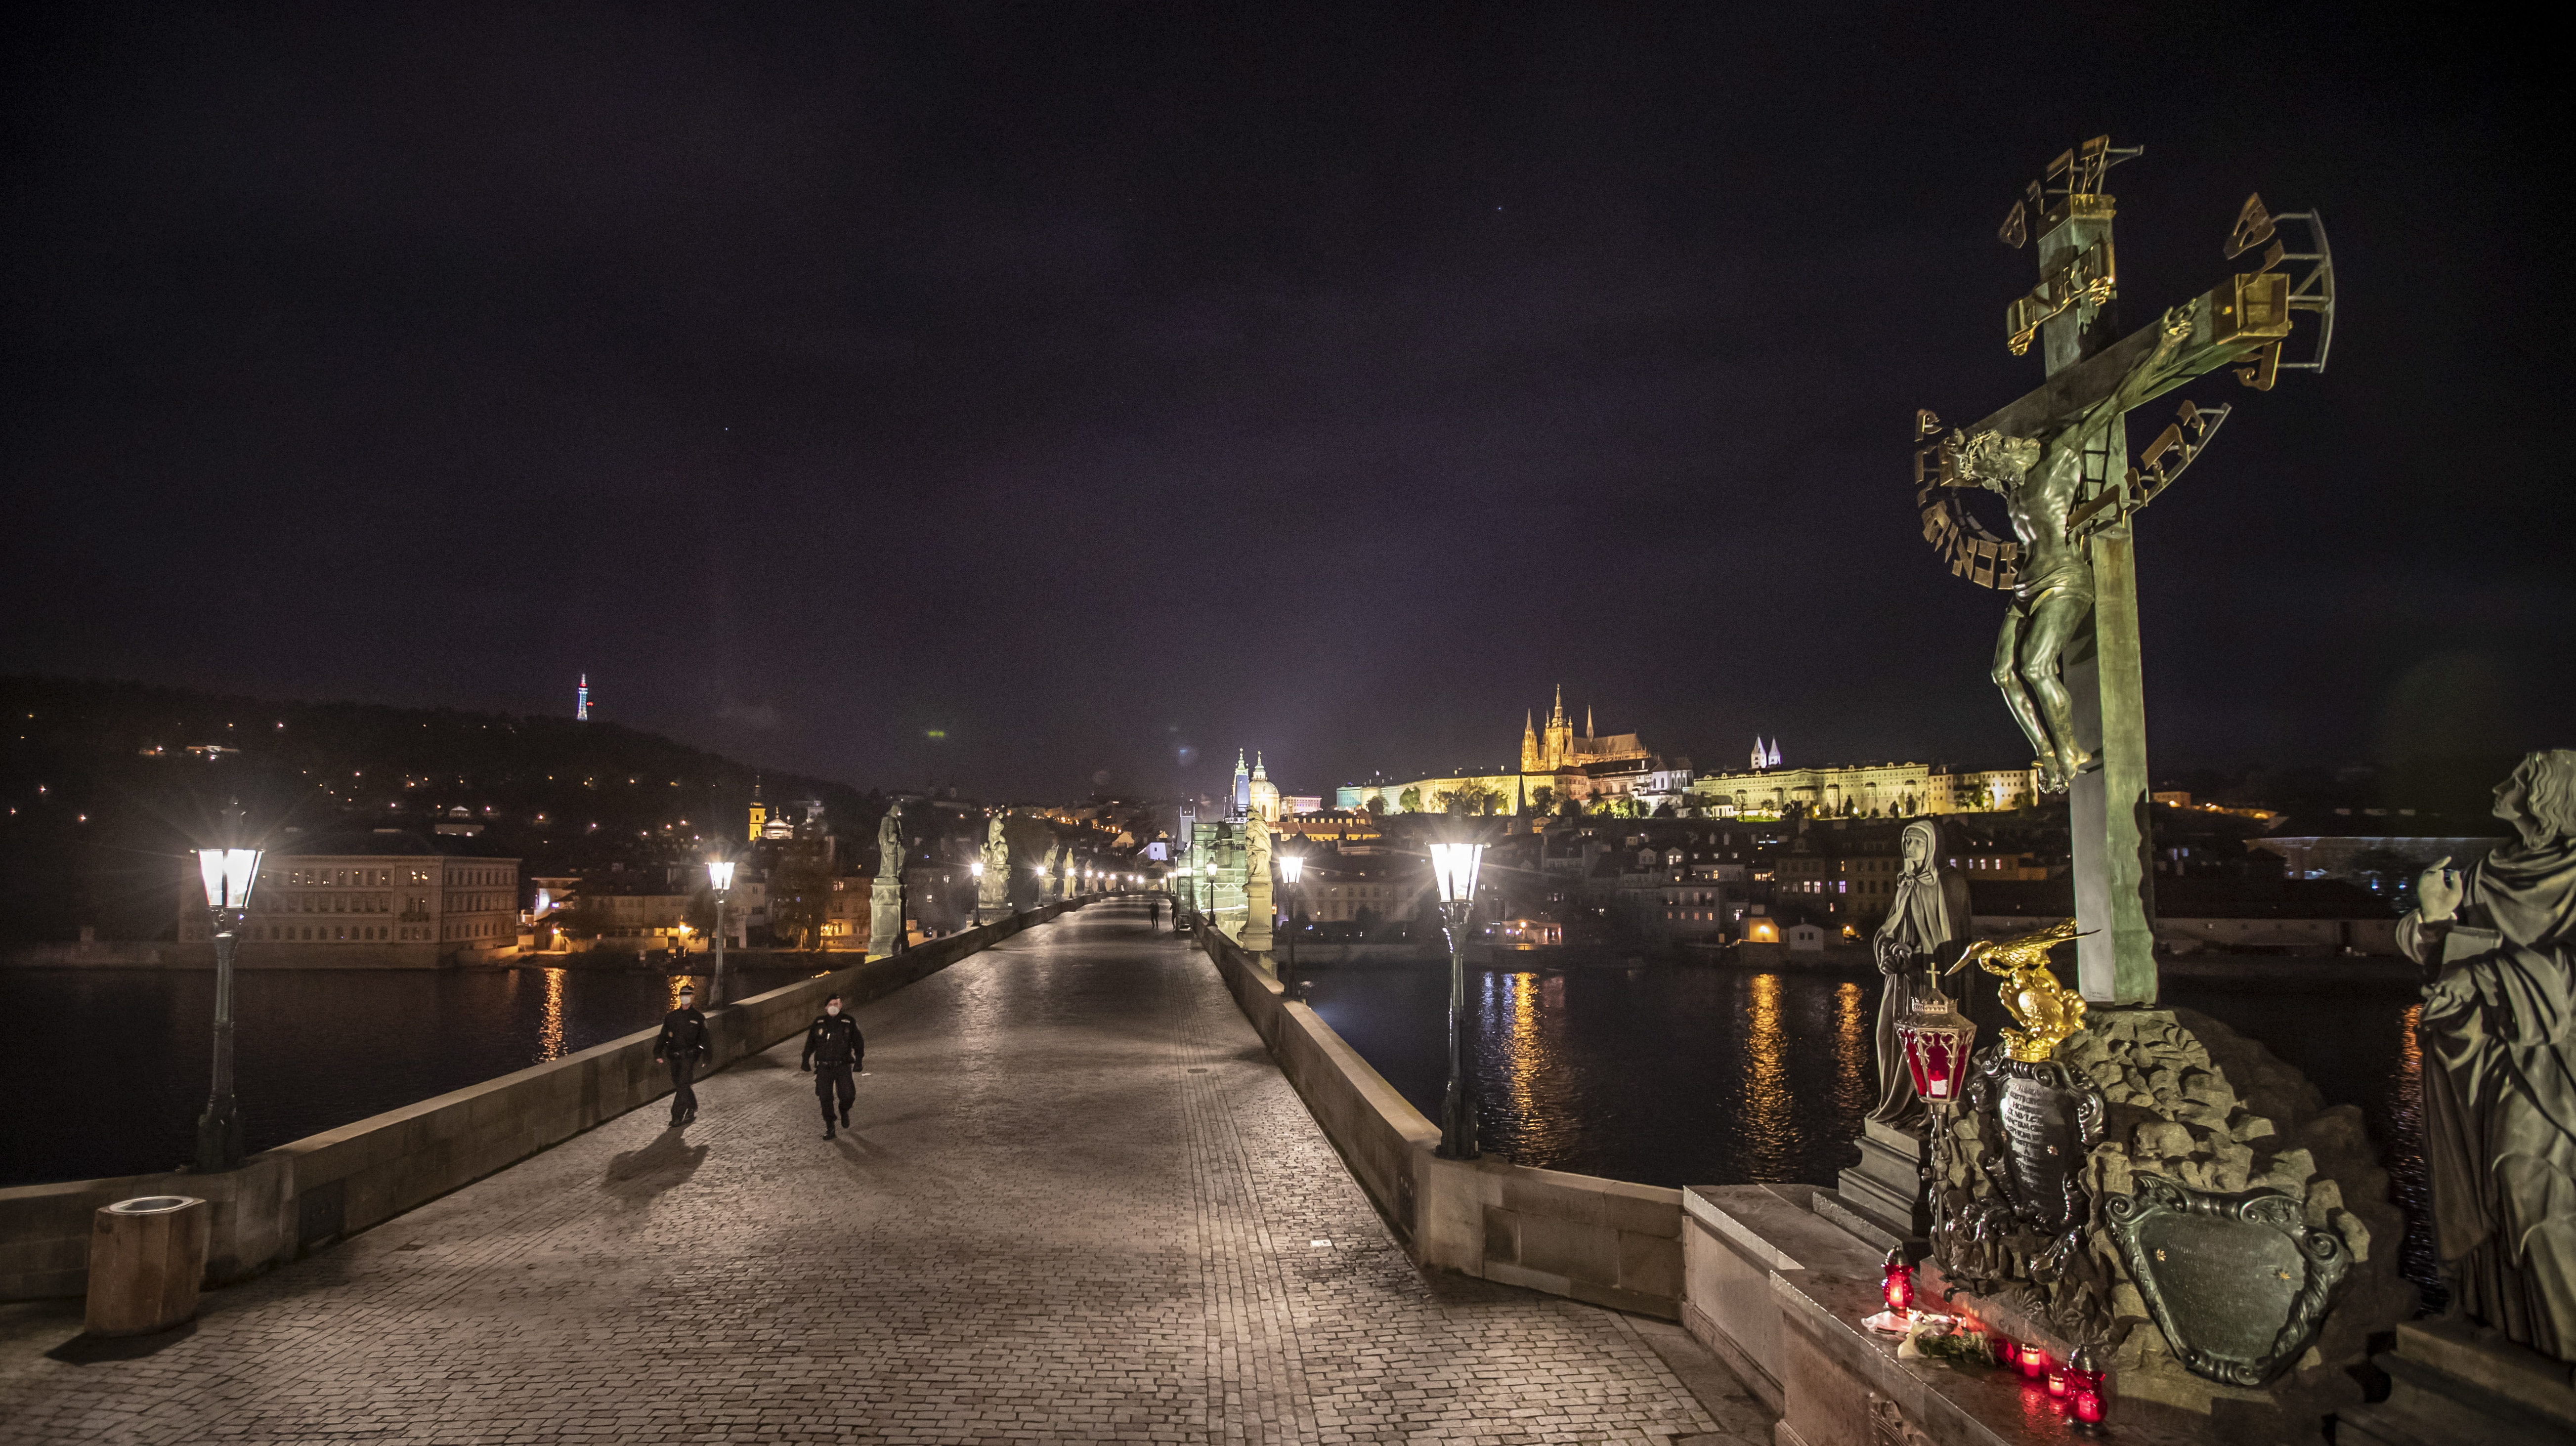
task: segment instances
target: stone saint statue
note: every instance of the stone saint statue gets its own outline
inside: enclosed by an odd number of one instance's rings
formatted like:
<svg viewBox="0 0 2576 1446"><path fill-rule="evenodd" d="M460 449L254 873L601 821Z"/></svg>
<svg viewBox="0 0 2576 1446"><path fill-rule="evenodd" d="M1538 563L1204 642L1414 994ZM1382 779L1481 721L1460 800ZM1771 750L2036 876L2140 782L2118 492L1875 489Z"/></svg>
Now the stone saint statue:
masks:
<svg viewBox="0 0 2576 1446"><path fill-rule="evenodd" d="M901 877L904 848L901 826L900 804L894 804L889 806L881 821L879 835L880 861L879 878L898 881Z"/></svg>
<svg viewBox="0 0 2576 1446"><path fill-rule="evenodd" d="M2398 922L2399 945L2428 973L2421 1015L2424 1152L2433 1195L2436 1253L2453 1288L2453 1311L2560 1361L2576 1361L2576 749L2532 753L2495 792L2494 812L2520 835L2462 874L2445 857L2418 880L2418 907Z"/></svg>
<svg viewBox="0 0 2576 1446"><path fill-rule="evenodd" d="M1270 829L1258 813L1246 815L1244 823L1244 835L1246 851L1246 879L1268 881L1270 874L1272 851Z"/></svg>
<svg viewBox="0 0 2576 1446"><path fill-rule="evenodd" d="M1885 980L1876 1026L1876 1051L1881 1090L1871 1118L1890 1125L1913 1125L1925 1110L1913 1087L1895 1027L1929 990L1927 970L1946 966L1957 953L1957 943L1969 930L1970 908L1965 878L1943 863L1943 843L1937 823L1925 818L1908 823L1901 833L1902 862L1888 914L1873 939L1873 954Z"/></svg>
<svg viewBox="0 0 2576 1446"><path fill-rule="evenodd" d="M2086 544L2068 537L2070 514L2085 499L2085 450L2106 425L2170 381L2177 352L2192 334L2195 312L2187 306L2166 313L2157 347L2109 395L2042 437L2008 437L1995 432L1953 436L1957 475L1963 482L2001 494L2021 551L2014 597L1998 638L1990 675L2034 749L2045 791L2062 791L2076 774L2096 770L2100 760L2078 742L2070 697L2059 676L2062 653L2090 618L2096 591Z"/></svg>

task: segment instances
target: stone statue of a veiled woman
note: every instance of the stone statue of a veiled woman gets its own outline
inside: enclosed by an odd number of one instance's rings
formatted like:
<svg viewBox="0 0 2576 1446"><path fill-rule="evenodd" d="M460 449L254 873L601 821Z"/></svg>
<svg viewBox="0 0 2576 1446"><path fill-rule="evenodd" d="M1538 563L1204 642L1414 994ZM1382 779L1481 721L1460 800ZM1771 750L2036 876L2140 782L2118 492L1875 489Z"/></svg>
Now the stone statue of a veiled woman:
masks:
<svg viewBox="0 0 2576 1446"><path fill-rule="evenodd" d="M1971 925L1966 879L1943 862L1944 846L1937 823L1921 818L1908 824L1901 833L1902 862L1889 911L1873 939L1873 953L1884 980L1875 1038L1881 1096L1870 1118L1892 1125L1913 1125L1925 1112L1907 1069L1895 1028L1929 989L1927 969L1952 962Z"/></svg>
<svg viewBox="0 0 2576 1446"><path fill-rule="evenodd" d="M2452 1310L2557 1360L2576 1361L2576 749L2532 753L2496 791L2494 811L2518 836L2463 873L2443 860L2418 880L2418 908L2399 920L2399 945L2428 972L2420 1020L2425 1154L2433 1195L2436 1252L2454 1292Z"/></svg>
<svg viewBox="0 0 2576 1446"><path fill-rule="evenodd" d="M902 833L900 804L890 805L881 819L879 840L880 862L878 877L891 880L900 880L905 850Z"/></svg>

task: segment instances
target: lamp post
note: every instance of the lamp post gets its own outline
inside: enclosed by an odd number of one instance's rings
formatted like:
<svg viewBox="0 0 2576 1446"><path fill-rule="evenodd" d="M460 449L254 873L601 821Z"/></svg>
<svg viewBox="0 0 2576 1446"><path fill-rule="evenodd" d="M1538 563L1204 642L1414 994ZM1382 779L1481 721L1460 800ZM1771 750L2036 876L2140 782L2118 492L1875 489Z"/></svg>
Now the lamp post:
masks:
<svg viewBox="0 0 2576 1446"><path fill-rule="evenodd" d="M1478 1157L1476 1105L1465 1076L1463 1053L1465 1001L1464 943L1472 912L1476 881L1485 845L1480 841L1449 841L1430 844L1432 866L1439 891L1452 964L1448 1028L1448 1080L1442 1104L1442 1140L1436 1152L1441 1158L1472 1159Z"/></svg>
<svg viewBox="0 0 2576 1446"><path fill-rule="evenodd" d="M1278 873L1289 894L1288 921L1288 956L1290 980L1285 996L1293 1001L1304 997L1296 977L1296 940L1298 931L1296 908L1296 889L1300 881L1305 860L1302 854L1284 851L1277 858Z"/></svg>
<svg viewBox="0 0 2576 1446"><path fill-rule="evenodd" d="M237 937L257 876L262 851L250 848L209 848L196 851L210 917L217 966L211 1092L197 1128L196 1171L211 1174L239 1167L244 1156L243 1132L233 1085L232 977Z"/></svg>
<svg viewBox="0 0 2576 1446"><path fill-rule="evenodd" d="M1216 862L1210 861L1204 865L1206 907L1202 914L1213 924L1214 900L1214 889L1217 872Z"/></svg>
<svg viewBox="0 0 2576 1446"><path fill-rule="evenodd" d="M981 890L980 883L985 871L985 865L979 860L969 863L970 874L973 881L974 899L971 916L975 927L981 927Z"/></svg>
<svg viewBox="0 0 2576 1446"><path fill-rule="evenodd" d="M708 1003L710 1007L720 1006L724 1001L725 975L725 908L736 865L731 860L710 860L707 866L714 903L714 926L711 945L714 957L710 981Z"/></svg>

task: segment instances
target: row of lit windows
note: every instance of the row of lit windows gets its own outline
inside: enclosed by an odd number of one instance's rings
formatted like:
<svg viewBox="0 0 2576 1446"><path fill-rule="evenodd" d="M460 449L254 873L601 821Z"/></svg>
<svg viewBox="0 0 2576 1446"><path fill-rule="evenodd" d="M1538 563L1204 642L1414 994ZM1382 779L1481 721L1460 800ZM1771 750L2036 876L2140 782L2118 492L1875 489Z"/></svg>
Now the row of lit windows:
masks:
<svg viewBox="0 0 2576 1446"><path fill-rule="evenodd" d="M316 868L267 870L261 873L260 882L265 884L307 887L385 887L396 882L395 875L398 871L404 876L402 882L419 884L431 882L431 875L426 869Z"/></svg>
<svg viewBox="0 0 2576 1446"><path fill-rule="evenodd" d="M248 932L252 941L301 942L379 942L393 940L393 931L386 926L359 925L278 925L251 927ZM403 937L425 937L426 930L404 929Z"/></svg>

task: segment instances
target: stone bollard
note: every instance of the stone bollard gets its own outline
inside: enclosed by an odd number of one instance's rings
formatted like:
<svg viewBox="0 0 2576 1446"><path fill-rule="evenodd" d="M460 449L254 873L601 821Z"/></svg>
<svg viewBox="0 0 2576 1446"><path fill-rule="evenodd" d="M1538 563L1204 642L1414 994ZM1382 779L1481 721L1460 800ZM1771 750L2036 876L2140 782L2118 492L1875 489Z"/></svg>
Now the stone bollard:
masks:
<svg viewBox="0 0 2576 1446"><path fill-rule="evenodd" d="M95 1211L89 1257L86 1332L94 1337L140 1336L171 1329L195 1315L208 1251L211 1209L204 1199L165 1194L117 1202Z"/></svg>

